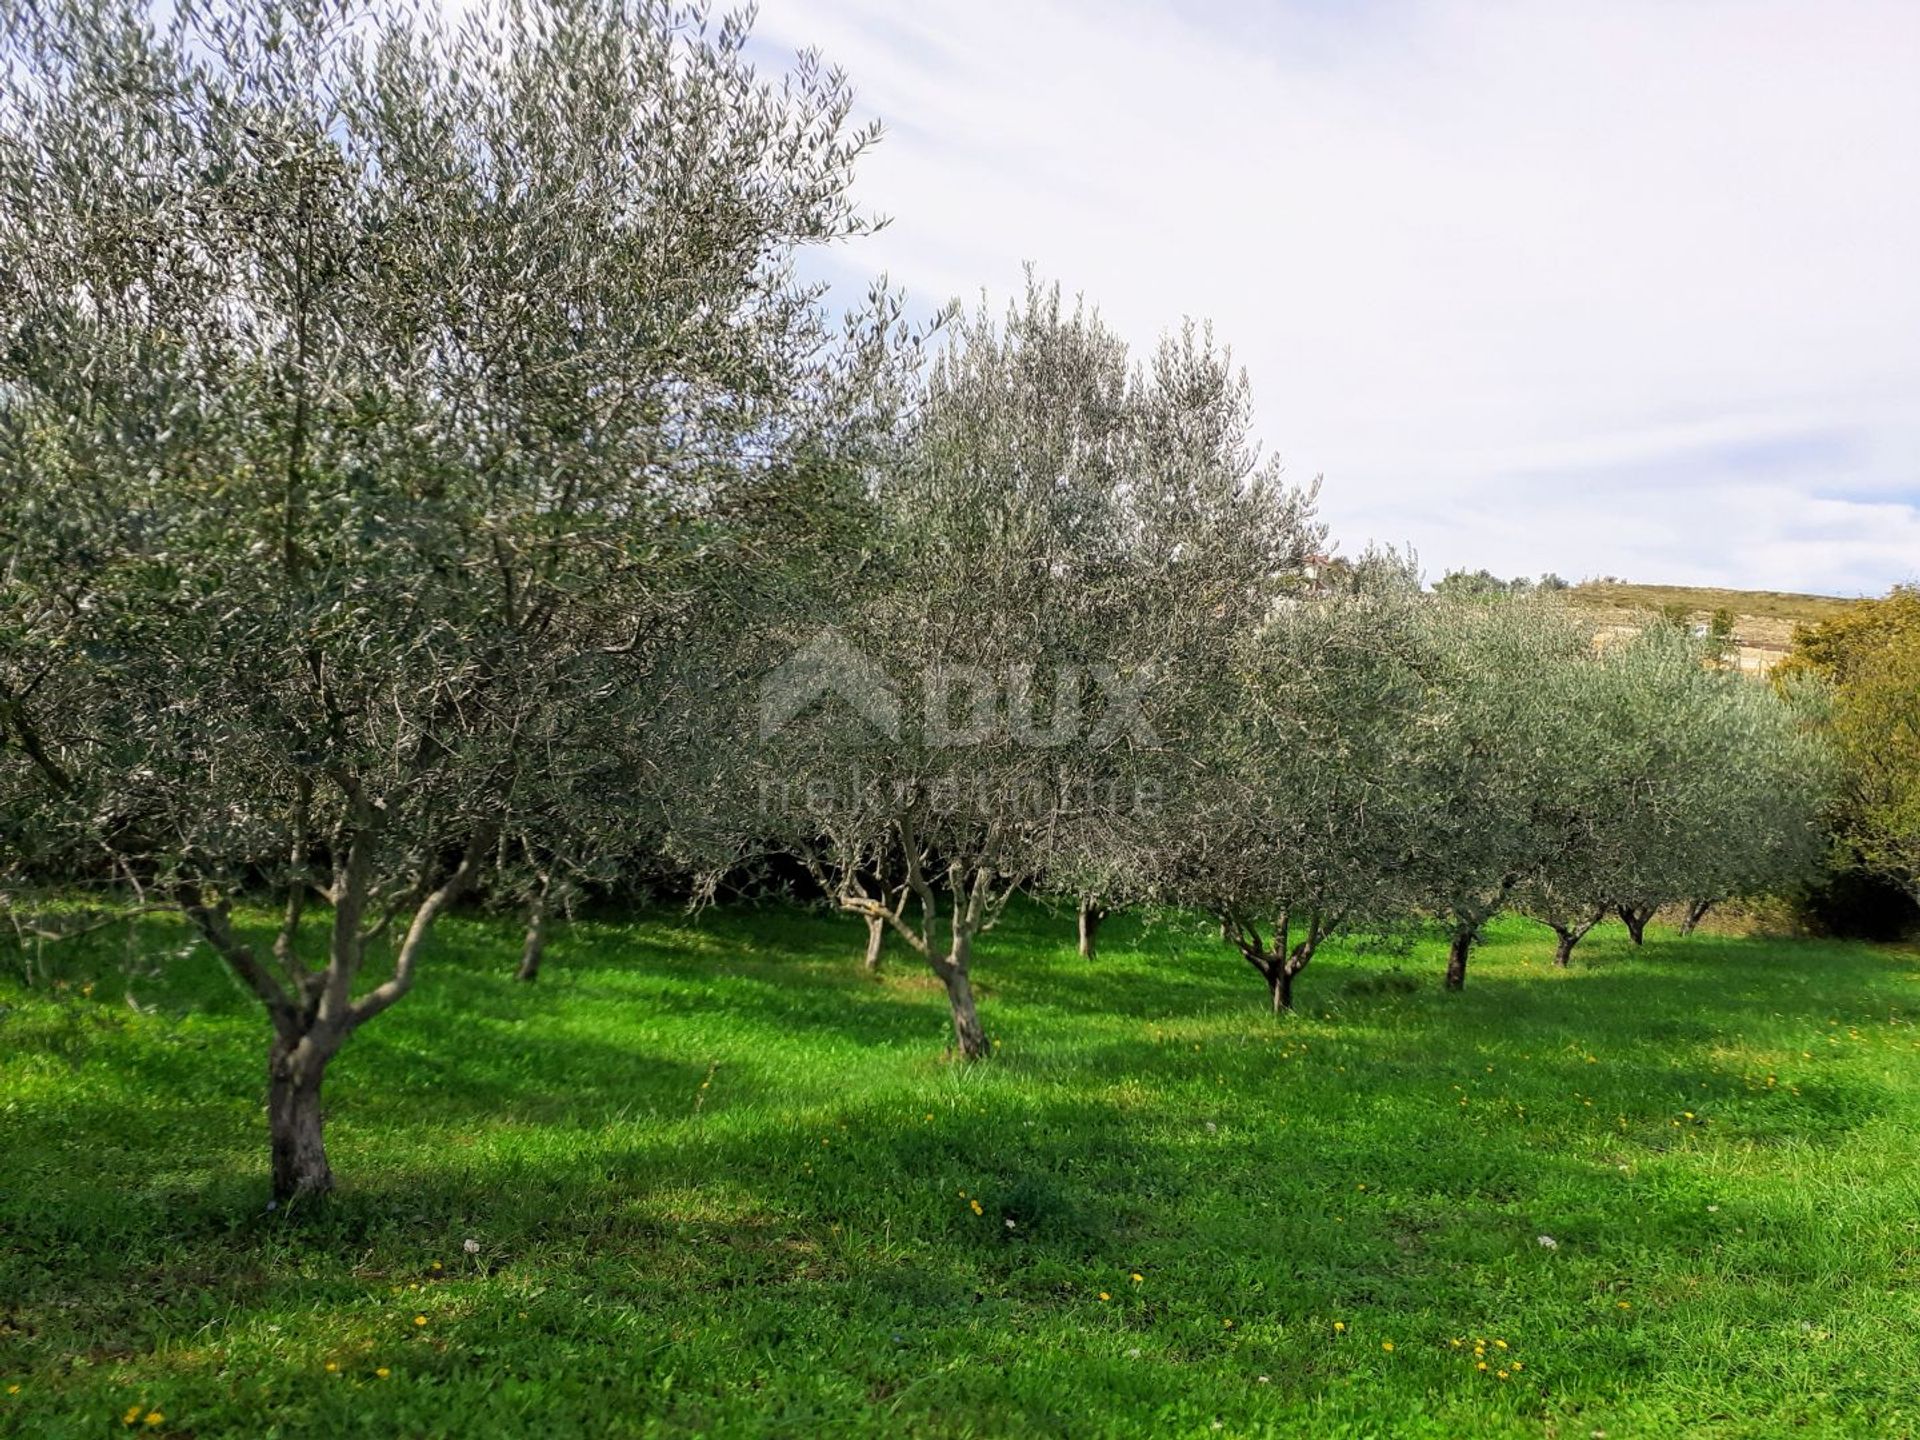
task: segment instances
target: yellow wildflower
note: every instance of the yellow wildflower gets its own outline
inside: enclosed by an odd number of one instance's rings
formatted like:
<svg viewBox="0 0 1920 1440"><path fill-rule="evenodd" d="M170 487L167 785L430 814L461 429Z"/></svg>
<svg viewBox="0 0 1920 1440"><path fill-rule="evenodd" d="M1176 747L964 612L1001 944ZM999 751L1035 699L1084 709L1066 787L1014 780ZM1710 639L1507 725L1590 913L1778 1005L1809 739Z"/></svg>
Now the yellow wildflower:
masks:
<svg viewBox="0 0 1920 1440"><path fill-rule="evenodd" d="M384 1379L390 1376L390 1369L386 1367L377 1367L374 1373L376 1377Z"/></svg>
<svg viewBox="0 0 1920 1440"><path fill-rule="evenodd" d="M1103 1302L1109 1301L1111 1298L1110 1293L1102 1290L1098 1295L1099 1300Z"/></svg>
<svg viewBox="0 0 1920 1440"><path fill-rule="evenodd" d="M417 1327L423 1327L428 1323L427 1318L424 1314L415 1315L413 1323Z"/></svg>
<svg viewBox="0 0 1920 1440"><path fill-rule="evenodd" d="M163 1423L165 1419L164 1413L154 1409L145 1416L145 1424L150 1427L156 1427Z"/></svg>
<svg viewBox="0 0 1920 1440"><path fill-rule="evenodd" d="M1344 1333L1347 1327L1344 1321L1336 1320L1333 1324L1333 1328L1336 1333Z"/></svg>
<svg viewBox="0 0 1920 1440"><path fill-rule="evenodd" d="M1382 1341L1381 1348L1386 1352L1391 1352L1395 1349L1393 1341Z"/></svg>

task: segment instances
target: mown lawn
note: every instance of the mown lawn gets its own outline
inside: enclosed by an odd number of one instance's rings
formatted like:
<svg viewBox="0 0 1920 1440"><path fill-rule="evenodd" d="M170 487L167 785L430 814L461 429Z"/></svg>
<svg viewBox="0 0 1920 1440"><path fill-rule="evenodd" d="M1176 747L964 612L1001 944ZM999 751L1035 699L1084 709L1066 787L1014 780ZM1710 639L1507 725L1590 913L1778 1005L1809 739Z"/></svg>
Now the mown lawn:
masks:
<svg viewBox="0 0 1920 1440"><path fill-rule="evenodd" d="M1026 907L988 939L979 974L997 1058L967 1070L944 1062L945 1010L934 984L901 960L877 983L859 973L857 925L786 908L581 924L557 938L537 988L511 981L516 939L506 924L451 922L416 994L357 1036L331 1075L329 1144L343 1192L309 1214L266 1209L262 1021L203 951L141 973L182 935L156 924L134 957L106 941L64 958L66 988L0 981L0 1432L28 1435L1313 1435L1907 1435L1920 1430L1920 959L1911 949L1662 936L1635 955L1617 927L1591 936L1570 974L1552 971L1544 929L1500 926L1459 997L1439 992L1440 951L1323 957L1300 981L1305 1013L1276 1021L1256 977L1203 933L1111 921L1098 963L1072 954L1071 920Z"/></svg>

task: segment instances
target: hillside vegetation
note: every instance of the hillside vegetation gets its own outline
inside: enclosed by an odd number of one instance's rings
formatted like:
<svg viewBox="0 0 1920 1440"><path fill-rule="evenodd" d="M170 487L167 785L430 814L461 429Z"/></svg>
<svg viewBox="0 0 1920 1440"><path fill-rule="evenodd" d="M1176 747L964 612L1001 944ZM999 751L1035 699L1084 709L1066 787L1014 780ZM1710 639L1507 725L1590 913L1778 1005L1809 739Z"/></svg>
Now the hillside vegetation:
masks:
<svg viewBox="0 0 1920 1440"><path fill-rule="evenodd" d="M1579 607L1603 614L1617 624L1634 616L1668 609L1684 610L1689 621L1708 622L1717 610L1729 611L1735 618L1735 638L1743 647L1781 651L1791 643L1794 627L1831 618L1855 602L1845 598L1784 592L1627 583L1610 581L1585 581L1572 588L1569 598Z"/></svg>
<svg viewBox="0 0 1920 1440"><path fill-rule="evenodd" d="M0 987L0 1433L52 1437L128 1432L202 1437L275 1435L1528 1435L1896 1435L1920 1427L1920 1288L1912 1217L1920 1211L1920 954L1855 945L1655 935L1639 953L1610 925L1561 973L1543 927L1497 922L1465 994L1441 993L1439 939L1397 958L1328 949L1307 1012L1274 1018L1232 954L1205 930L1111 920L1097 964L1072 953L1072 920L1020 904L982 950L978 974L1003 1042L991 1063L959 1067L938 1057L946 1006L923 965L863 976L857 922L781 908L584 923L557 935L540 985L516 986L517 935L504 924L454 919L416 997L344 1054L330 1107L346 1187L294 1227L266 1212L256 1007L208 956L148 970L185 932L155 920L131 952L100 937L49 954L64 985Z"/></svg>

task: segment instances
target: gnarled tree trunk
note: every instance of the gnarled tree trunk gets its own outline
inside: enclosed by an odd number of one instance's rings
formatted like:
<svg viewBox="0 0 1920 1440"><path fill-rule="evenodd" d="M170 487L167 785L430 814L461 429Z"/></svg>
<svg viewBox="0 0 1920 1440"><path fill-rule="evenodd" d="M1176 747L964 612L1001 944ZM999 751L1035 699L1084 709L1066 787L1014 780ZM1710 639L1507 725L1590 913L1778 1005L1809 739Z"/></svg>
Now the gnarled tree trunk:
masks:
<svg viewBox="0 0 1920 1440"><path fill-rule="evenodd" d="M538 977L547 935L549 885L544 879L539 890L529 905L527 928L525 934L521 959L515 978L523 982L534 982Z"/></svg>
<svg viewBox="0 0 1920 1440"><path fill-rule="evenodd" d="M1616 910L1618 915L1628 929L1631 941L1636 946L1643 946L1645 928L1654 913L1655 907L1650 906L1638 907L1623 905Z"/></svg>
<svg viewBox="0 0 1920 1440"><path fill-rule="evenodd" d="M870 915L866 917L867 939L864 961L864 969L871 973L878 972L881 966L882 955L886 925L886 921L879 916Z"/></svg>
<svg viewBox="0 0 1920 1440"><path fill-rule="evenodd" d="M1078 913L1078 948L1081 958L1092 959L1096 958L1098 930L1109 912L1091 896L1081 896Z"/></svg>
<svg viewBox="0 0 1920 1440"><path fill-rule="evenodd" d="M1290 1011L1293 1007L1292 985L1299 968L1283 962L1273 966L1268 975L1273 1010L1276 1015Z"/></svg>
<svg viewBox="0 0 1920 1440"><path fill-rule="evenodd" d="M1477 926L1457 926L1453 933L1450 942L1444 984L1445 990L1458 991L1464 988L1470 950L1477 936Z"/></svg>
<svg viewBox="0 0 1920 1440"><path fill-rule="evenodd" d="M953 947L947 956L934 958L933 967L944 983L948 995L955 1038L960 1055L968 1061L985 1058L990 1053L990 1044L981 1025L971 985L968 966L971 944L970 935L955 934Z"/></svg>
<svg viewBox="0 0 1920 1440"><path fill-rule="evenodd" d="M1605 911L1599 911L1583 922L1565 923L1554 921L1547 922L1555 932L1557 937L1555 964L1562 969L1569 966L1572 950L1599 921Z"/></svg>
<svg viewBox="0 0 1920 1440"><path fill-rule="evenodd" d="M311 1032L294 1044L277 1035L270 1044L268 1075L268 1115L272 1188L275 1199L282 1202L328 1193L335 1185L324 1146L322 1092L325 1071L337 1045L330 1047Z"/></svg>
<svg viewBox="0 0 1920 1440"><path fill-rule="evenodd" d="M1686 914L1677 932L1683 936L1692 934L1700 923L1717 902L1711 899L1696 899L1689 903Z"/></svg>

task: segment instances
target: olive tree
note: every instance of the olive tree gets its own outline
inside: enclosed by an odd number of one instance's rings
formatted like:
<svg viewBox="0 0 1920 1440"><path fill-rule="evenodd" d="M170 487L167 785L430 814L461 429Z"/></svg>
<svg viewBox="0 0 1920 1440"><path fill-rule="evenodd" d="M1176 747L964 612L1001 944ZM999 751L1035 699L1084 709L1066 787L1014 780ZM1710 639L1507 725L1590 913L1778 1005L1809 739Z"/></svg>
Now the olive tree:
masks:
<svg viewBox="0 0 1920 1440"><path fill-rule="evenodd" d="M1034 284L1002 320L982 310L965 321L929 369L924 392L875 482L881 541L871 571L851 592L831 636L802 649L778 694L838 690L839 706L788 719L758 748L762 824L815 856L840 907L881 924L930 965L947 990L958 1053L975 1059L989 1050L970 982L975 943L1022 884L1083 888L1118 831L1152 825L1161 756L1179 752L1199 682L1212 684L1215 650L1205 639L1261 612L1316 539L1308 494L1285 487L1248 444L1246 382L1206 334L1191 327L1168 339L1142 367L1092 313Z"/></svg>
<svg viewBox="0 0 1920 1440"><path fill-rule="evenodd" d="M1404 583L1373 591L1292 597L1222 654L1234 683L1203 770L1187 772L1169 803L1168 821L1134 856L1133 872L1161 901L1200 909L1219 923L1223 937L1265 981L1276 1013L1292 1008L1294 982L1328 938L1348 929L1387 929L1398 925L1421 900L1411 859L1429 818L1415 760L1421 737L1425 636L1416 586L1408 576Z"/></svg>
<svg viewBox="0 0 1920 1440"><path fill-rule="evenodd" d="M1428 633L1427 692L1414 764L1425 795L1425 827L1412 857L1425 910L1440 919L1448 934L1447 989L1464 986L1470 953L1487 921L1510 905L1513 893L1561 838L1563 820L1553 802L1556 737L1570 721L1564 688L1550 679L1580 664L1591 651L1591 630L1554 597L1434 596L1425 614Z"/></svg>
<svg viewBox="0 0 1920 1440"><path fill-rule="evenodd" d="M1719 899L1776 888L1797 879L1816 858L1821 844L1816 820L1825 769L1818 738L1802 706L1715 663L1712 646L1674 625L1657 624L1536 673L1532 683L1557 693L1557 722L1539 732L1547 747L1540 807L1540 848L1515 893L1520 908L1556 932L1556 963L1566 966L1576 945L1607 913L1619 913L1636 945L1656 909L1685 901L1689 928Z"/></svg>
<svg viewBox="0 0 1920 1440"><path fill-rule="evenodd" d="M1672 625L1651 624L1631 639L1609 647L1596 663L1594 711L1602 722L1586 761L1605 790L1597 825L1608 860L1600 899L1622 919L1634 944L1641 944L1652 916L1666 905L1684 905L1687 929L1721 899L1762 892L1798 881L1817 863L1823 843L1818 817L1826 789L1828 765L1808 695L1784 695L1716 662L1711 645Z"/></svg>
<svg viewBox="0 0 1920 1440"><path fill-rule="evenodd" d="M643 805L671 794L670 747L635 739L674 711L666 659L780 594L794 517L828 511L845 475L835 456L877 334L844 346L793 269L793 248L861 231L845 187L871 132L848 130L846 85L804 59L789 76L765 80L744 59L745 31L647 0L542 0L476 9L455 25L431 8L364 10L333 0L224 6L9 2L0 111L0 498L8 685L44 666L58 676L6 698L8 794L33 776L61 819L177 908L261 1004L269 1022L268 1107L274 1192L283 1197L329 1189L321 1093L329 1062L352 1033L410 991L437 920L483 876L505 838L535 854L616 843L606 824L554 813L588 789ZM264 888L277 918L263 929L238 904Z"/></svg>

